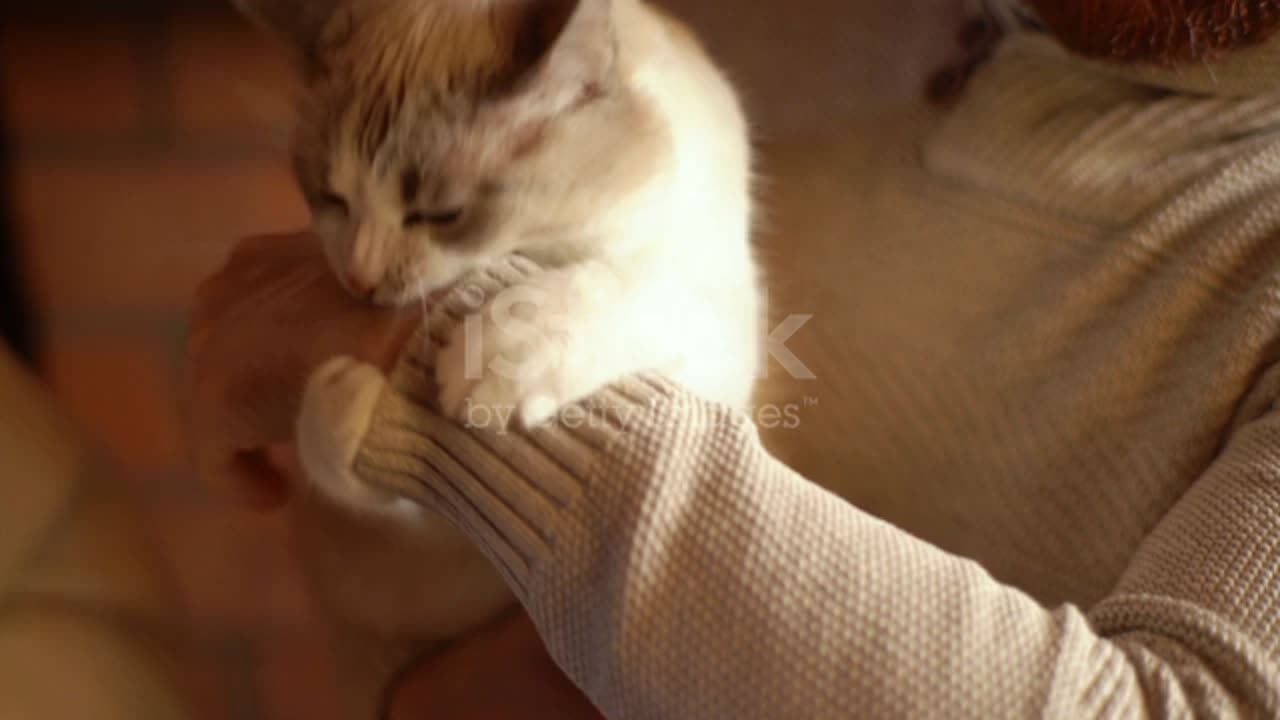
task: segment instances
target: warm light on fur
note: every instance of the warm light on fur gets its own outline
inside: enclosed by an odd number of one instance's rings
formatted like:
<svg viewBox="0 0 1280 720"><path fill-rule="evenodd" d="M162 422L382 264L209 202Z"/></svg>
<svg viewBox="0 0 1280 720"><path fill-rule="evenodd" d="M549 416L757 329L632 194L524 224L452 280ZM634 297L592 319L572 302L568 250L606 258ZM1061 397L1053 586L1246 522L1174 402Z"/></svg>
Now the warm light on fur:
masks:
<svg viewBox="0 0 1280 720"><path fill-rule="evenodd" d="M433 362L445 412L460 420L475 406L494 408L489 416L533 425L618 379L643 371L660 371L703 396L739 407L749 402L760 358L761 308L752 248L747 127L735 93L686 29L638 0L241 0L245 10L296 46L308 83L295 141L297 174L334 270L353 294L384 304L414 303L511 253L529 257L544 269L521 288L538 302L517 324L487 324L477 343L459 327ZM471 580L431 613L381 619L433 637L461 632L492 613L503 584L444 521L368 491L349 467L384 385L380 372L368 366L339 358L314 375L304 400L298 440L301 460L314 485L337 507L410 530L397 535L405 544L379 568L387 587L365 580L351 592L386 598L387 614L397 615L395 597L425 597L464 574ZM535 372L505 372L504 366L535 360ZM335 542L335 564L353 557L345 542ZM308 541L326 542L322 531Z"/></svg>

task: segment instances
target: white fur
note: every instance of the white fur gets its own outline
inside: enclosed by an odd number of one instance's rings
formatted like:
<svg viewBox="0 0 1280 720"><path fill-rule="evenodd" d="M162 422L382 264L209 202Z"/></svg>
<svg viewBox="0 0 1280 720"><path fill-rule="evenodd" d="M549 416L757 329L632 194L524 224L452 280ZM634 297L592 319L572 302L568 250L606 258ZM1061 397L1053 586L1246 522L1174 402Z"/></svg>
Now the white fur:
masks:
<svg viewBox="0 0 1280 720"><path fill-rule="evenodd" d="M708 398L742 408L748 404L758 370L761 314L757 274L750 241L749 152L746 123L732 88L692 40L637 0L617 0L614 9L626 79L632 89L652 105L672 142L669 153L640 186L619 197L602 198L591 207L580 237L567 238L517 237L499 243L487 253L523 252L549 268L520 287L498 295L480 313L480 332L468 342L468 324L458 327L436 361L443 408L457 419L510 418L531 425L548 420L559 409L625 376L654 369ZM299 426L299 446L308 475L323 495L360 514L387 512L405 519L404 508L365 487L350 469L385 381L375 368L342 359L317 371L309 384ZM432 290L468 268L446 248L421 250L439 255L423 266L443 275L409 278L408 291ZM565 133L563 153L590 152L607 137L590 138L590 125ZM456 617L433 620L439 631L455 632L472 621L473 609L460 601ZM453 569L485 565L477 555L471 562L455 561ZM434 521L419 514L414 522ZM407 626L421 618L404 618Z"/></svg>
<svg viewBox="0 0 1280 720"><path fill-rule="evenodd" d="M466 343L466 326L458 328L436 364L444 409L456 418L516 418L529 425L546 421L559 409L590 394L614 380L640 371L658 370L707 398L740 407L747 405L756 376L761 311L750 239L749 152L746 123L732 88L702 52L645 5L629 0L618 0L614 11L630 86L655 106L674 143L670 158L642 187L594 208L592 242L564 252L575 259L540 274L488 307L479 346ZM311 474L335 499L367 508L378 502L353 490L348 468L360 435L350 427L369 420L361 404L367 396L346 385L382 381L365 366L348 364L345 381L332 380L333 368L322 369L310 387L300 430ZM543 244L514 248L553 259L558 249ZM441 260L428 265L455 274L461 269ZM591 145L579 135L571 139L578 145ZM470 373L479 358L481 374ZM493 412L467 412L479 406Z"/></svg>
<svg viewBox="0 0 1280 720"><path fill-rule="evenodd" d="M756 273L750 242L749 155L746 124L732 89L701 52L674 35L644 7L636 3L618 3L616 23L642 51L629 80L656 105L675 142L671 162L641 190L599 209L596 231L606 236L584 258L539 276L518 291L533 301L529 317L486 324L479 351L485 373L479 378L467 376L462 359L467 350L461 327L439 361L438 374L446 411L465 421L467 404L494 409L482 417L516 417L528 425L544 422L558 409L588 395L612 381L639 371L658 370L708 398L739 407L748 404L757 369L760 313Z"/></svg>

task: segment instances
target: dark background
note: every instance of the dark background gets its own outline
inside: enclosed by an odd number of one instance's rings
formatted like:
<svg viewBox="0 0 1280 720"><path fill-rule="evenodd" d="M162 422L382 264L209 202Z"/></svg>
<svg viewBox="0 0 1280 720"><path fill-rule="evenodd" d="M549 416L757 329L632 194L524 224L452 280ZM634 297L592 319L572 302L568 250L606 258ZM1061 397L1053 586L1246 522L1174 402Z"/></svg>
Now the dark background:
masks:
<svg viewBox="0 0 1280 720"><path fill-rule="evenodd" d="M38 342L33 333L38 321L36 310L26 291L21 269L22 265L18 243L13 231L12 213L8 206L9 199L7 170L10 166L7 145L0 136L0 174L0 198L0 333L8 344L19 353L28 364L34 365L38 363L37 350Z"/></svg>
<svg viewBox="0 0 1280 720"><path fill-rule="evenodd" d="M6 0L0 4L0 16L10 19L52 18L81 20L94 17L118 17L152 18L172 12L183 12L191 10L222 10L224 4L219 0Z"/></svg>

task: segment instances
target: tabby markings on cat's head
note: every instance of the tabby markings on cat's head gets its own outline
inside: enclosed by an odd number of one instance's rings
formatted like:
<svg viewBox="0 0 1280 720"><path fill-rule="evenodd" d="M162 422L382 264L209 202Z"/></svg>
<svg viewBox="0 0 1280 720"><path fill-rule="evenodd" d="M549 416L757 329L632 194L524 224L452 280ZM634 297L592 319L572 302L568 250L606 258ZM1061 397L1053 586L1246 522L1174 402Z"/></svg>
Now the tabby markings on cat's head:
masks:
<svg viewBox="0 0 1280 720"><path fill-rule="evenodd" d="M448 285L468 271L510 252L589 229L601 199L622 193L655 149L633 139L635 126L644 124L645 110L619 86L609 0L240 0L243 9L291 39L304 59L307 80L294 146L296 176L313 212L313 225L339 278L353 294L387 304L408 303Z"/></svg>

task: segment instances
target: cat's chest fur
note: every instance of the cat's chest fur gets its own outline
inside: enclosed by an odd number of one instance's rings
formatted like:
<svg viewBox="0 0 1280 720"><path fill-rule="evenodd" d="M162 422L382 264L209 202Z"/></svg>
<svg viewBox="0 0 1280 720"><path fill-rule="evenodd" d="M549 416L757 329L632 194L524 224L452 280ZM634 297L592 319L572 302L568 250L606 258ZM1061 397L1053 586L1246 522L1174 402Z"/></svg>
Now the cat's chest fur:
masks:
<svg viewBox="0 0 1280 720"><path fill-rule="evenodd" d="M476 3L387 1L374 13L352 12L344 44L322 66L332 77L314 83L315 100L300 132L300 178L309 195L336 198L338 208L317 207L317 230L340 277L356 277L374 300L412 303L515 255L534 260L534 268L511 286L473 306L473 321L450 329L432 363L444 413L465 424L505 427L553 422L561 410L631 374L655 371L709 399L745 409L750 401L760 359L761 307L751 241L750 157L747 127L736 93L687 28L639 0L526 0L489 6L516 14L476 25ZM348 445L362 420L341 417L345 402L316 402L324 419L309 419L312 474L344 476ZM368 502L351 482L318 480L334 496L356 505ZM365 370L351 370L359 385L376 384ZM452 38L448 44L423 44L418 35ZM409 81L444 84L408 93Z"/></svg>
<svg viewBox="0 0 1280 720"><path fill-rule="evenodd" d="M357 296L385 304L414 303L466 290L466 278L519 260L520 277L466 305L471 319L445 330L424 371L435 373L443 413L468 425L552 422L568 406L635 372L656 371L706 397L744 409L749 404L760 358L761 300L751 242L750 159L747 126L735 92L686 28L643 2L627 0L235 0L242 8L294 44L309 81L295 142L298 180L313 209L314 229L339 279ZM458 634L489 618L511 599L483 557L441 519L369 490L351 466L387 384L379 369L340 357L316 371L308 384L296 437L302 464L331 513L306 543L342 543L333 559L369 570L337 605L357 605L391 631L435 638ZM363 535L374 528L367 561L352 559L350 540L328 529L351 515L362 519L348 530ZM378 600L431 597L434 604L384 602ZM456 604L431 593L448 585Z"/></svg>

